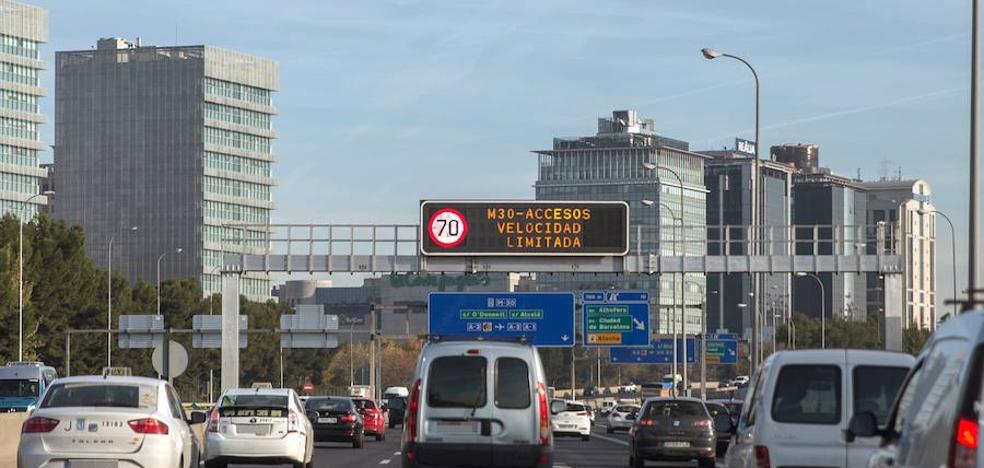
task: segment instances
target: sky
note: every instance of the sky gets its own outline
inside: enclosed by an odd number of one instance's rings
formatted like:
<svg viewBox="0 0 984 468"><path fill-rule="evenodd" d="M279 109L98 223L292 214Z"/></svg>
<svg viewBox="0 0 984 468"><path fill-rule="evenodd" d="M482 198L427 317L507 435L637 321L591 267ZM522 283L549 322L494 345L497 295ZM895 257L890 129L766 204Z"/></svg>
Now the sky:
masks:
<svg viewBox="0 0 984 468"><path fill-rule="evenodd" d="M869 180L898 173L930 182L936 207L954 218L957 238L958 289L965 288L968 174L970 7L967 1L947 0L762 0L753 2L644 0L568 1L473 1L208 0L31 1L50 10L50 38L41 55L53 67L55 50L90 49L101 36L140 37L144 45L213 45L278 60L282 85L274 97L277 156L274 223L414 223L421 198L532 198L536 172L535 149L550 149L553 137L593 135L597 119L616 109L633 109L654 120L659 134L690 142L692 150L718 149L754 135L754 88L750 73L738 61L702 59L700 48L710 47L748 59L759 73L762 89L761 144L812 143L820 145L821 164L840 174ZM951 288L949 231L941 221L937 285L941 302ZM42 111L54 121L54 98L43 99ZM54 71L44 72L42 82L54 96ZM54 144L53 125L46 125L42 136Z"/></svg>

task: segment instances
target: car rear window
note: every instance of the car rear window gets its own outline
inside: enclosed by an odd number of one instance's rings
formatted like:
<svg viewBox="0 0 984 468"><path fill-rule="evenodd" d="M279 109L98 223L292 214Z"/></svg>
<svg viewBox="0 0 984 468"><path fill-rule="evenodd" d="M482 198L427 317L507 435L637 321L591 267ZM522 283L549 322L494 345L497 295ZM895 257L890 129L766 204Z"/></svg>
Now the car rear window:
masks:
<svg viewBox="0 0 984 468"><path fill-rule="evenodd" d="M853 393L854 403L853 413L858 413L868 411L875 415L879 426L884 425L896 396L907 374L909 369L904 367L874 366L858 366L853 369Z"/></svg>
<svg viewBox="0 0 984 468"><path fill-rule="evenodd" d="M352 399L354 405L359 409L375 409L376 407L374 402L369 400L361 399Z"/></svg>
<svg viewBox="0 0 984 468"><path fill-rule="evenodd" d="M637 407L629 406L616 406L614 410L615 411L621 413L627 413L632 412L632 411L637 409Z"/></svg>
<svg viewBox="0 0 984 468"><path fill-rule="evenodd" d="M483 407L486 403L486 385L487 363L486 358L479 356L447 356L436 358L431 364L428 378L427 401L430 407L441 408L462 407L466 408Z"/></svg>
<svg viewBox="0 0 984 468"><path fill-rule="evenodd" d="M392 398L387 401L387 406L391 408L400 409L405 406L405 399L401 397L402 398Z"/></svg>
<svg viewBox="0 0 984 468"><path fill-rule="evenodd" d="M649 403L645 409L643 417L646 418L669 417L675 418L682 417L694 417L707 416L707 413L701 403L690 401L655 401Z"/></svg>
<svg viewBox="0 0 984 468"><path fill-rule="evenodd" d="M495 403L497 407L505 409L524 409L529 407L531 403L531 392L528 366L524 360L516 358L498 358L496 362L496 372Z"/></svg>
<svg viewBox="0 0 984 468"><path fill-rule="evenodd" d="M223 396L219 403L218 408L220 415L224 417L287 417L288 397L284 395L256 394L228 394Z"/></svg>
<svg viewBox="0 0 984 468"><path fill-rule="evenodd" d="M783 423L812 424L838 424L841 419L841 372L839 367L826 365L787 365L782 368L779 374L772 403L772 416L775 421Z"/></svg>
<svg viewBox="0 0 984 468"><path fill-rule="evenodd" d="M52 386L47 392L41 407L46 408L73 407L110 407L133 408L157 408L157 387L133 384L83 383L66 383Z"/></svg>
<svg viewBox="0 0 984 468"><path fill-rule="evenodd" d="M587 411L587 410L583 404L575 403L567 403L566 407L564 411L569 412L582 412Z"/></svg>
<svg viewBox="0 0 984 468"><path fill-rule="evenodd" d="M323 411L346 412L350 411L352 408L352 403L349 399L335 398L313 398L308 400L305 406L305 410Z"/></svg>

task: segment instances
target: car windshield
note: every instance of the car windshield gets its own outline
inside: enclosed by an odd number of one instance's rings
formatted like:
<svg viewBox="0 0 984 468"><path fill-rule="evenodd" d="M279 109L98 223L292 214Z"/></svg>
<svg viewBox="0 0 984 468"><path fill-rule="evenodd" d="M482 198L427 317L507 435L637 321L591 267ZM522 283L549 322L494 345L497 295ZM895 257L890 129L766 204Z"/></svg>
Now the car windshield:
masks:
<svg viewBox="0 0 984 468"><path fill-rule="evenodd" d="M342 412L347 412L352 410L352 403L350 400L338 398L310 398L306 404L306 409L317 411Z"/></svg>
<svg viewBox="0 0 984 468"><path fill-rule="evenodd" d="M669 418L690 417L705 416L707 415L702 404L694 401L656 401L648 404L645 408L643 418L671 417Z"/></svg>
<svg viewBox="0 0 984 468"><path fill-rule="evenodd" d="M47 392L40 407L44 408L77 407L109 407L132 408L156 408L157 402L157 390L154 386L133 384L109 384L100 382L98 383L70 383L53 385Z"/></svg>
<svg viewBox="0 0 984 468"><path fill-rule="evenodd" d="M7 397L37 397L39 393L39 381L35 380L0 380L0 398Z"/></svg>

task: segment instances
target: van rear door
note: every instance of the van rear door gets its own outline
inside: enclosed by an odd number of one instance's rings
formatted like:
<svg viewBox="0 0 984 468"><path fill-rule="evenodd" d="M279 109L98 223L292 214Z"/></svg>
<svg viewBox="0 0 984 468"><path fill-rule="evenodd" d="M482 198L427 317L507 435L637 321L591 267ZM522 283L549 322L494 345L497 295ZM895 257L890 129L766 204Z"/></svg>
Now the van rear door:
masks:
<svg viewBox="0 0 984 468"><path fill-rule="evenodd" d="M498 350L494 354L492 380L493 399L492 454L494 466L535 466L539 453L539 422L536 404L536 381L533 367L537 361L529 357L530 352L518 353L507 350Z"/></svg>
<svg viewBox="0 0 984 468"><path fill-rule="evenodd" d="M476 349L461 355L447 355L434 358L426 373L426 386L423 390L421 442L418 446L418 460L425 465L464 466L488 466L492 464L492 451L491 440L493 415L492 410L492 399L488 391L491 378L489 368L492 358L482 354Z"/></svg>
<svg viewBox="0 0 984 468"><path fill-rule="evenodd" d="M770 442L768 449L775 465L794 464L797 459L802 465L819 466L843 466L846 458L846 448L841 429L846 424L845 397L848 393L845 383L849 378L843 374L846 356L839 362L820 363L810 362L784 364L779 368L771 399L764 399L770 405L762 409L774 423L774 427L770 428L774 438L774 445Z"/></svg>
<svg viewBox="0 0 984 468"><path fill-rule="evenodd" d="M851 375L849 416L863 412L870 412L874 414L880 427L885 424L897 394L910 369L904 361L895 363L883 358L875 362L869 358L864 360L855 358L848 354L848 371ZM846 466L865 466L871 456L880 445L880 437L859 438L847 444L847 457Z"/></svg>

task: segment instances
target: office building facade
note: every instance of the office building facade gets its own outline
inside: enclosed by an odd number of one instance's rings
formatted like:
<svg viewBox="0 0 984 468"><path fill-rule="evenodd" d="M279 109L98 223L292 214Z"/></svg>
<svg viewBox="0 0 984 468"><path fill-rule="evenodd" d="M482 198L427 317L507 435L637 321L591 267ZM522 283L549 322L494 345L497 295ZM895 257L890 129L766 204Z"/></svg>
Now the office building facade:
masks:
<svg viewBox="0 0 984 468"><path fill-rule="evenodd" d="M905 305L903 316L903 327L914 328L934 329L939 318L936 306L937 292L936 271L936 219L935 208L931 201L931 188L925 180L903 180L899 179L861 183L867 194L867 219L869 224L886 223L895 234L894 240L903 264L901 304ZM884 297L881 276L870 272L867 276L869 305L869 313L884 312Z"/></svg>
<svg viewBox="0 0 984 468"><path fill-rule="evenodd" d="M793 224L800 226L817 226L816 230L809 228L797 228L795 253L801 255L854 255L867 252L875 235L867 225L867 196L865 188L857 181L821 171L814 173L800 173L793 176ZM824 273L816 273L822 282L824 295L822 301L820 287L814 279L809 277L793 277L793 310L819 319L822 311L826 317L838 317L850 320L866 320L868 312L867 278L865 273ZM814 236L818 236L821 242L812 242Z"/></svg>
<svg viewBox="0 0 984 468"><path fill-rule="evenodd" d="M40 86L39 74L46 66L40 57L39 48L48 38L48 17L46 9L5 0L0 0L0 215L11 214L22 220L32 219L47 203L47 199L38 188L46 173L38 165L40 152L46 150L46 144L40 139L39 127L47 121L40 111L39 100L47 93Z"/></svg>
<svg viewBox="0 0 984 468"><path fill-rule="evenodd" d="M754 176L754 155L737 151L700 151L713 159L705 160L705 184L708 190L706 219L709 255L721 255L725 253L725 238L730 241L727 253L731 255L745 255L747 246L740 241L748 238L748 226L752 225L752 184ZM720 273L708 275L708 330L724 330L751 338L752 314L757 308L766 318L763 328L768 336L775 324L781 324L791 316L790 274L761 275L760 298L755 298L751 275L744 273ZM793 168L786 164L762 159L759 165L762 201L758 204L762 210L760 234L774 241L771 245L774 254L788 254L789 245L785 242L792 216L791 196Z"/></svg>
<svg viewBox="0 0 984 468"><path fill-rule="evenodd" d="M616 200L628 202L630 207L630 253L700 256L706 254L704 163L708 157L691 152L686 142L657 135L652 120L640 118L634 110L613 111L612 118L599 118L596 136L573 138L554 138L552 149L534 151L538 156L538 176L535 186L537 200ZM536 279L538 289L576 291L614 288L649 291L653 299L652 309L656 332L664 335L681 329L680 308L684 304L687 334L701 333L704 275L686 274L681 298L681 275L539 274ZM643 167L644 162L658 165L660 169L650 170ZM676 176L681 177L683 194L682 208L680 197L681 185ZM679 227L678 218L682 218L683 229ZM652 205L644 204L643 200L651 201Z"/></svg>
<svg viewBox="0 0 984 468"><path fill-rule="evenodd" d="M133 281L138 277L154 281L157 257L168 251L162 265L162 278L200 278L205 295L219 292L223 252L261 247L274 206L271 198L274 130L272 94L278 87L278 67L274 61L207 46L154 47L137 44L118 38L100 39L95 50L57 52L56 57L56 115L55 180L58 190L55 216L86 228L86 249L102 267L107 262L109 240L115 236L113 266ZM248 273L240 284L240 293L254 299L270 298L269 279Z"/></svg>

